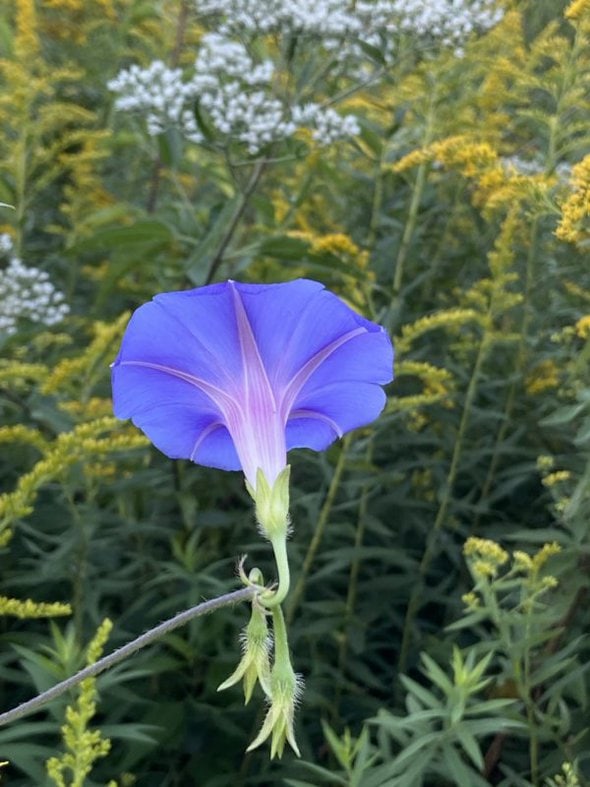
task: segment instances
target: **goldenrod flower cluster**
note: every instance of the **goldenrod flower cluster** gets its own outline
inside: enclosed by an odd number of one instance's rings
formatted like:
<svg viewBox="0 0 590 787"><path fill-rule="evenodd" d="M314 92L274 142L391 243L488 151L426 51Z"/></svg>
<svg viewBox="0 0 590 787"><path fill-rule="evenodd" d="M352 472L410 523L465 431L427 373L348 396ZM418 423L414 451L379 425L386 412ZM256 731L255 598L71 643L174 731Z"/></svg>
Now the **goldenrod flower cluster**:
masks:
<svg viewBox="0 0 590 787"><path fill-rule="evenodd" d="M543 593L556 587L558 583L556 577L549 575L541 577L541 572L550 558L561 551L561 547L555 542L547 543L532 556L521 550L514 551L512 555L512 566L503 577L498 578L499 569L508 563L511 555L494 541L471 536L465 543L463 551L477 584L476 588L482 592L482 599L487 599L487 592L501 593L504 580L513 581L515 575L525 575L521 581L526 589L526 597L520 601L524 610L530 610L535 599ZM473 591L463 596L464 603L472 611L481 606L481 598ZM506 585L503 590L509 591L510 587Z"/></svg>
<svg viewBox="0 0 590 787"><path fill-rule="evenodd" d="M547 787L580 787L580 782L574 766L570 763L564 763L562 767L562 772L547 781ZM578 1L572 5L574 5L580 2Z"/></svg>
<svg viewBox="0 0 590 787"><path fill-rule="evenodd" d="M562 216L556 231L557 238L577 244L581 244L590 240L590 153L572 169L572 176L571 180L573 189L572 193L561 205Z"/></svg>
<svg viewBox="0 0 590 787"><path fill-rule="evenodd" d="M395 345L398 353L402 353L407 352L413 343L420 337L426 333L441 328L445 328L456 330L467 324L479 322L480 318L477 312L472 309L464 309L457 308L453 309L443 310L434 314L423 317L413 323L403 326L401 336L395 340Z"/></svg>
<svg viewBox="0 0 590 787"><path fill-rule="evenodd" d="M545 487L549 488L568 480L571 478L571 472L566 470L562 470L560 471L556 471L545 476L542 482Z"/></svg>
<svg viewBox="0 0 590 787"><path fill-rule="evenodd" d="M0 427L0 444L5 443L11 443L15 442L30 445L38 449L42 454L47 451L49 444L43 435L36 429L28 427L23 424L16 424L18 425Z"/></svg>
<svg viewBox="0 0 590 787"><path fill-rule="evenodd" d="M561 552L561 548L555 541L546 544L532 556L520 550L513 552L513 564L516 571L525 575L525 583L530 596L523 601L524 608L528 609L536 597L549 590L556 588L559 582L553 575L540 576L541 571L551 557Z"/></svg>
<svg viewBox="0 0 590 787"><path fill-rule="evenodd" d="M67 603L55 602L48 603L44 602L36 602L30 599L24 600L15 599L4 596L0 596L0 615L12 616L22 619L63 616L71 614L71 605Z"/></svg>
<svg viewBox="0 0 590 787"><path fill-rule="evenodd" d="M453 403L451 396L453 384L453 375L447 370L428 363L408 360L402 360L397 364L396 377L411 376L418 377L424 386L421 393L404 396L398 396L390 400L388 407L389 411L413 410L421 406L433 404L438 402L447 407L452 407Z"/></svg>
<svg viewBox="0 0 590 787"><path fill-rule="evenodd" d="M18 389L26 386L29 380L38 381L44 380L48 373L48 369L44 364L29 363L25 363L18 361L2 361L0 364L0 385L11 385Z"/></svg>
<svg viewBox="0 0 590 787"><path fill-rule="evenodd" d="M147 446L149 442L143 435L126 427L121 428L121 423L113 417L103 417L87 423L80 424L71 431L59 435L41 460L35 465L31 471L20 477L14 491L0 495L0 528L5 528L16 520L30 514L39 489L42 485L59 476L66 470L84 458L96 459L96 457Z"/></svg>
<svg viewBox="0 0 590 787"><path fill-rule="evenodd" d="M83 787L95 761L107 755L111 747L110 740L102 737L100 730L89 730L88 726L96 712L96 701L97 695L95 678L87 678L80 683L78 698L75 703L66 709L66 722L61 729L66 751L59 757L51 757L46 763L47 773L57 787ZM87 665L95 664L100 657L112 628L112 623L107 617L99 627L87 650Z"/></svg>
<svg viewBox="0 0 590 787"><path fill-rule="evenodd" d="M546 391L557 388L560 383L559 369L553 360L546 360L537 364L525 380L525 390L530 395L537 395Z"/></svg>
<svg viewBox="0 0 590 787"><path fill-rule="evenodd" d="M104 374L116 352L116 348L129 317L129 313L124 313L116 320L110 324L99 321L95 322L92 327L94 338L87 347L78 357L62 359L47 376L42 387L42 393L55 393L62 392L71 383L83 384L87 390L94 379Z"/></svg>
<svg viewBox="0 0 590 787"><path fill-rule="evenodd" d="M573 0L567 8L565 12L565 17L571 21L579 21L586 17L590 22L590 0Z"/></svg>
<svg viewBox="0 0 590 787"><path fill-rule="evenodd" d="M472 567L474 574L479 577L485 577L492 578L496 576L500 567L508 561L509 555L501 546L494 541L477 537L469 537L464 545L463 552Z"/></svg>
<svg viewBox="0 0 590 787"><path fill-rule="evenodd" d="M92 420L108 416L112 413L112 403L111 399L102 397L92 397L86 401L74 400L59 403L59 408L68 413L77 420Z"/></svg>
<svg viewBox="0 0 590 787"><path fill-rule="evenodd" d="M590 315L585 315L576 322L575 329L576 334L582 339L586 339L590 337Z"/></svg>

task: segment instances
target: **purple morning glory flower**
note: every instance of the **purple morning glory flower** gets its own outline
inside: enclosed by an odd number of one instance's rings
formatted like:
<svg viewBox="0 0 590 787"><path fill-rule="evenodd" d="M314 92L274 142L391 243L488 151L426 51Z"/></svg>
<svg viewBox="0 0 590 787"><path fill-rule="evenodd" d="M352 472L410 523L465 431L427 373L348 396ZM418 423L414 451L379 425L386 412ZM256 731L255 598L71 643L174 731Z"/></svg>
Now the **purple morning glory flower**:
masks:
<svg viewBox="0 0 590 787"><path fill-rule="evenodd" d="M133 314L112 369L114 409L117 418L131 418L163 453L173 458L186 458L203 465L229 470L241 469L254 490L259 467L271 487L286 465L287 451L298 446L321 450L348 431L373 421L383 409L386 398L381 386L392 380L393 349L385 329L359 316L318 282L302 279L285 283L266 285L244 284L231 281L190 290L160 294Z"/></svg>

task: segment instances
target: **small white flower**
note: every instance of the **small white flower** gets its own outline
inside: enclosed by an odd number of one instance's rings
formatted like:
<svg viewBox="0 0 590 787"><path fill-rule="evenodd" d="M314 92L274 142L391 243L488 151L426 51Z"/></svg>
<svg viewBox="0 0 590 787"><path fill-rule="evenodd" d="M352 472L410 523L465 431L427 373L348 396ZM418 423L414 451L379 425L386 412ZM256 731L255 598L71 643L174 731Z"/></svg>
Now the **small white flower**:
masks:
<svg viewBox="0 0 590 787"><path fill-rule="evenodd" d="M0 252L10 254L8 264L4 269L0 269L0 331L8 335L15 335L20 320L26 320L48 326L57 325L69 312L69 308L65 301L63 294L53 287L46 272L33 267L26 267L21 260L12 254L12 241L8 235L0 235Z"/></svg>

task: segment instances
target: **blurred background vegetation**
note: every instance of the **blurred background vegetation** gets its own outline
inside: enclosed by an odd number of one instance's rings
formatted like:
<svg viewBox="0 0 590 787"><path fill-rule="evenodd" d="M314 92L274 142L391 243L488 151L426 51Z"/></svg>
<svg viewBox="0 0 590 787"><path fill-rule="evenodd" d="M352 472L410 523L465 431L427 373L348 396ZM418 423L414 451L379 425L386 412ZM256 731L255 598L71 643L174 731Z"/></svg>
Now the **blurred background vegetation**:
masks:
<svg viewBox="0 0 590 787"><path fill-rule="evenodd" d="M265 712L261 696L245 708L239 690L215 693L239 659L238 635L248 611L236 607L196 621L108 673L0 733L3 784L163 786L348 785L355 787L590 784L587 694L590 472L590 232L590 3L524 0L498 3L498 24L446 45L433 31L387 31L396 46L388 58L376 43L362 47L362 69L318 47L318 36L232 30L257 62L269 57L275 65L273 95L287 104L307 89L315 101L353 119L352 133L328 142L309 128L251 151L230 133L222 135L205 109L194 106L198 144L172 124L150 134L143 114L117 111L108 82L134 63L145 69L155 60L189 73L205 34L222 24L185 0L5 0L0 15L0 202L1 249L0 472L0 708L16 705L183 608L235 587L235 562L242 553L271 576L273 555L257 535L242 477L164 458L135 429L111 416L109 368L131 311L156 293L232 277L256 283L314 277L392 333L397 352L396 376L383 417L322 453L292 452L293 586L287 608L294 662L307 684L296 723L302 757L270 762L266 749L244 754ZM51 288L32 296L13 269L16 259ZM33 296L46 300L27 311Z"/></svg>

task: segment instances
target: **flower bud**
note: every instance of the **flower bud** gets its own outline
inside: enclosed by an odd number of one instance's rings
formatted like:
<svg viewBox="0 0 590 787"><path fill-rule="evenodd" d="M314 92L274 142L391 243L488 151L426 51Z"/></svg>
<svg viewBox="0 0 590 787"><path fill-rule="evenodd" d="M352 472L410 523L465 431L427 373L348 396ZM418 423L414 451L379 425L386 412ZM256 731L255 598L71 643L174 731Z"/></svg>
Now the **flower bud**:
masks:
<svg viewBox="0 0 590 787"><path fill-rule="evenodd" d="M251 751L263 743L267 738L271 737L271 758L277 756L281 758L287 741L297 756L301 756L295 739L294 728L294 716L296 705L301 693L301 678L294 673L290 661L283 663L275 663L272 670L270 684L270 706L260 731L246 751Z"/></svg>
<svg viewBox="0 0 590 787"><path fill-rule="evenodd" d="M246 705L250 700L255 686L258 681L266 695L270 697L270 664L269 660L271 641L266 620L266 613L254 598L250 621L243 631L242 638L243 655L235 671L218 687L218 691L226 689L243 680L243 687Z"/></svg>

